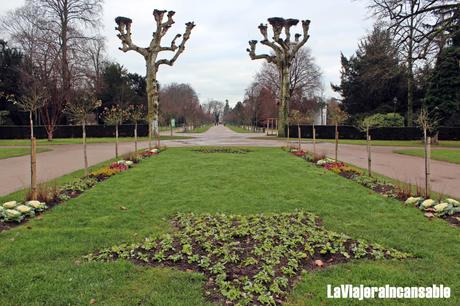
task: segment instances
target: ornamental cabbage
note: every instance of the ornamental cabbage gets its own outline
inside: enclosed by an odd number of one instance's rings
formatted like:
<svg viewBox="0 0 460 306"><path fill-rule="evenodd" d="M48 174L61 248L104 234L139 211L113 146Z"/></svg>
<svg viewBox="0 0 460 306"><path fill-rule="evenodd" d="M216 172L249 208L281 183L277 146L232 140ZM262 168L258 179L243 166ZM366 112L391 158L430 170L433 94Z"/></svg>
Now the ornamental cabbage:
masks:
<svg viewBox="0 0 460 306"><path fill-rule="evenodd" d="M433 207L435 211L439 213L440 212L442 212L448 208L449 204L447 203L442 203L438 204Z"/></svg>
<svg viewBox="0 0 460 306"><path fill-rule="evenodd" d="M414 205L418 203L418 202L424 198L420 197L409 197L405 202L406 205Z"/></svg>
<svg viewBox="0 0 460 306"><path fill-rule="evenodd" d="M319 166L322 166L326 164L328 162L325 160L318 160L316 164Z"/></svg>
<svg viewBox="0 0 460 306"><path fill-rule="evenodd" d="M35 210L40 211L42 211L46 209L47 208L46 203L42 203L38 201L34 200L26 202L26 205L30 207Z"/></svg>
<svg viewBox="0 0 460 306"><path fill-rule="evenodd" d="M17 202L15 201L10 201L8 202L7 202L3 204L3 208L8 209L13 209L17 206Z"/></svg>
<svg viewBox="0 0 460 306"><path fill-rule="evenodd" d="M22 214L19 211L11 209L6 209L5 212L5 216L7 220L20 222L23 218Z"/></svg>
<svg viewBox="0 0 460 306"><path fill-rule="evenodd" d="M16 210L22 214L25 215L30 215L30 216L34 215L34 212L31 207L24 205L20 205L15 208L15 210Z"/></svg>
<svg viewBox="0 0 460 306"><path fill-rule="evenodd" d="M435 201L431 199L428 199L426 200L421 203L421 207L426 209L427 208L431 207L436 203Z"/></svg>
<svg viewBox="0 0 460 306"><path fill-rule="evenodd" d="M460 207L460 202L454 199L449 198L444 201L447 202L449 204L453 205L455 207Z"/></svg>

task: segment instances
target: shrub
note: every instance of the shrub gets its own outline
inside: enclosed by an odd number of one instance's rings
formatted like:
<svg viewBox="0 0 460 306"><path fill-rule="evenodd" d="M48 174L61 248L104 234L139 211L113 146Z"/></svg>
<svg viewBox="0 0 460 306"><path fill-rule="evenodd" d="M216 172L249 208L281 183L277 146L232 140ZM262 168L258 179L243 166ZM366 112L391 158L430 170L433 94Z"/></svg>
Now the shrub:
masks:
<svg viewBox="0 0 460 306"><path fill-rule="evenodd" d="M403 127L404 125L404 117L397 113L390 113L384 114L378 113L365 118L371 122L372 122L372 127L378 128L381 127Z"/></svg>

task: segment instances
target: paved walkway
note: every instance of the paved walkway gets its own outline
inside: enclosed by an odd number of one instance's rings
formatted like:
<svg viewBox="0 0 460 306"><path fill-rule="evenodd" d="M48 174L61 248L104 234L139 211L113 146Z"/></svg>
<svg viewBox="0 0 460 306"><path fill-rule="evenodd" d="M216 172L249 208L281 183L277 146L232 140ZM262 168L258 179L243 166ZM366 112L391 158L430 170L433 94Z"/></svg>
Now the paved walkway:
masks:
<svg viewBox="0 0 460 306"><path fill-rule="evenodd" d="M286 141L269 139L251 139L256 136L264 136L263 134L245 133L236 133L223 126L214 126L205 133L197 134L185 134L195 137L191 139L172 140L162 141L162 144L172 147L197 146L246 146L279 147L285 145ZM399 180L422 185L423 180L424 164L422 158L396 154L392 152L400 147L373 147L373 168L376 172ZM38 172L38 178L41 182L53 179L82 168L83 160L81 145L54 145L52 151L38 154L37 158ZM30 183L29 156L18 157L0 160L0 195L4 195L20 189L27 188ZM460 165L437 161L432 161L432 186L435 191L460 198ZM355 145L339 145L339 159L363 168L367 167L367 155L365 146ZM93 165L114 157L114 144L108 143L88 144L88 152L89 164ZM317 148L318 153L322 152L331 157L334 153L334 144L328 143L318 143ZM120 155L134 151L133 143L120 143L119 148ZM139 149L148 147L148 142L140 142ZM304 142L303 147L311 150L311 144Z"/></svg>

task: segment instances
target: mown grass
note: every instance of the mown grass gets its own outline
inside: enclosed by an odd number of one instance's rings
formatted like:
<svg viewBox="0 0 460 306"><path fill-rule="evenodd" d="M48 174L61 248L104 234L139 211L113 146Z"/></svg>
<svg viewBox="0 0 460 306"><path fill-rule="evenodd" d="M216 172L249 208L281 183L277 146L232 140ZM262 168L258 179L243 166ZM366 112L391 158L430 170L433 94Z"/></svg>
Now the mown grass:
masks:
<svg viewBox="0 0 460 306"><path fill-rule="evenodd" d="M143 162L138 166L98 185L81 196L46 213L42 219L0 234L0 305L47 305L87 304L94 298L98 305L207 305L202 289L205 280L200 274L181 272L174 269L141 267L122 260L110 263L84 263L80 257L93 251L125 242L138 242L151 233L161 234L170 231L169 220L175 212L219 212L245 214L292 211L298 208L317 214L328 229L414 254L419 258L401 261L382 260L376 261L355 261L312 273L305 272L290 296L288 305L362 305L363 302L352 300L326 300L326 285L349 284L411 286L430 286L434 283L452 287L452 298L448 300L368 300L364 304L460 305L460 263L458 256L460 249L459 231L441 220L429 221L413 208L405 207L398 201L382 197L351 181L321 169L278 149L253 148L249 154L204 154L188 148L173 148Z"/></svg>
<svg viewBox="0 0 460 306"><path fill-rule="evenodd" d="M31 154L30 153L30 149L28 148L0 148L0 159L4 159L8 158L22 156ZM51 151L51 149L44 147L39 147L41 148L37 148L37 153L48 152L46 151Z"/></svg>
<svg viewBox="0 0 460 306"><path fill-rule="evenodd" d="M416 140L372 140L372 146L390 146L413 147L424 147L422 141ZM434 147L451 147L460 148L460 141L450 140L452 141L442 140L437 144L431 146ZM340 144L362 145L366 145L366 140L354 139L339 139ZM276 140L286 140L286 137L278 137L274 136L266 137L258 136L260 137L251 137L251 139ZM336 141L333 139L316 139L317 142L324 142L333 143ZM302 141L306 141L310 142L313 140L310 138L302 138ZM291 141L296 141L298 138L291 138Z"/></svg>
<svg viewBox="0 0 460 306"><path fill-rule="evenodd" d="M49 142L47 139L37 139L37 145L51 145L74 144L82 144L82 138L56 138ZM30 144L30 139L0 139L0 146L26 146ZM99 138L87 138L87 143L115 143L115 137L101 137ZM186 136L177 136L161 135L159 139L164 140L190 139L194 137ZM134 137L119 137L119 142L134 142ZM139 137L137 141L148 141L148 137Z"/></svg>
<svg viewBox="0 0 460 306"><path fill-rule="evenodd" d="M233 131L239 133L256 133L255 131L238 126L232 125L226 125L226 127L227 127Z"/></svg>
<svg viewBox="0 0 460 306"><path fill-rule="evenodd" d="M437 149L431 151L431 158L437 160L441 161L445 161L453 163L460 164L460 150L441 150ZM415 149L413 150L398 150L394 151L395 153L414 156L423 157L424 157L424 150L422 149Z"/></svg>

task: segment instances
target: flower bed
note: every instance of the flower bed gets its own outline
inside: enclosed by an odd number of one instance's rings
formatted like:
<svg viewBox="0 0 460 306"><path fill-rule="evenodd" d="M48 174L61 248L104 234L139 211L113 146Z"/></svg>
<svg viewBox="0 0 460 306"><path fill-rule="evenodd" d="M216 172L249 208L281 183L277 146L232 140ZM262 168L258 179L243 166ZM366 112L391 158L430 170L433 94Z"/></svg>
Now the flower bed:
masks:
<svg viewBox="0 0 460 306"><path fill-rule="evenodd" d="M239 154L245 154L251 152L251 150L242 148L224 147L219 147L215 148L211 147L206 147L202 148L195 149L192 151L203 153L220 153Z"/></svg>
<svg viewBox="0 0 460 306"><path fill-rule="evenodd" d="M16 201L10 201L0 205L0 232L9 229L25 222L48 209L49 209L70 199L78 196L85 191L93 187L99 182L103 181L108 178L121 172L126 171L141 160L160 153L158 149L144 151L140 153L132 155L123 160L115 162L106 167L101 168L90 173L89 177L80 178L65 184L59 187L51 187L44 185L39 188L41 188L39 197L44 198L39 201L27 201L23 204Z"/></svg>
<svg viewBox="0 0 460 306"><path fill-rule="evenodd" d="M34 217L38 213L43 211L47 209L46 204L38 201L28 201L22 204L16 201L9 201L0 206L0 222L15 222L19 223L25 219L29 217Z"/></svg>
<svg viewBox="0 0 460 306"><path fill-rule="evenodd" d="M426 217L431 218L436 216L444 219L453 225L460 226L460 208L457 201L453 199L446 199L441 201L437 201L420 197L407 197L408 190L403 190L399 187L393 184L364 175L363 171L355 167L346 164L342 162L338 162L333 159L329 158L320 159L315 162L313 157L307 152L302 155L298 155L322 168L354 181L386 197L390 197L412 204L424 211ZM430 203L433 201L432 205L427 208L426 203ZM412 203L413 199L417 199L416 203ZM425 202L425 206L421 204ZM291 148L290 152L293 152Z"/></svg>
<svg viewBox="0 0 460 306"><path fill-rule="evenodd" d="M126 259L138 264L157 266L159 265L177 267L184 270L194 270L202 273L208 278L205 287L205 295L210 301L225 305L280 305L303 271L322 268L354 259L404 259L412 256L397 250L385 248L377 244L371 244L361 240L356 240L344 234L337 233L324 229L315 215L301 211L293 213L252 215L246 216L239 215L209 214L200 215L190 214L179 214L171 221L175 232L157 237L146 238L144 242L137 244L124 244L96 252L85 257L88 261L109 261L119 259Z"/></svg>

